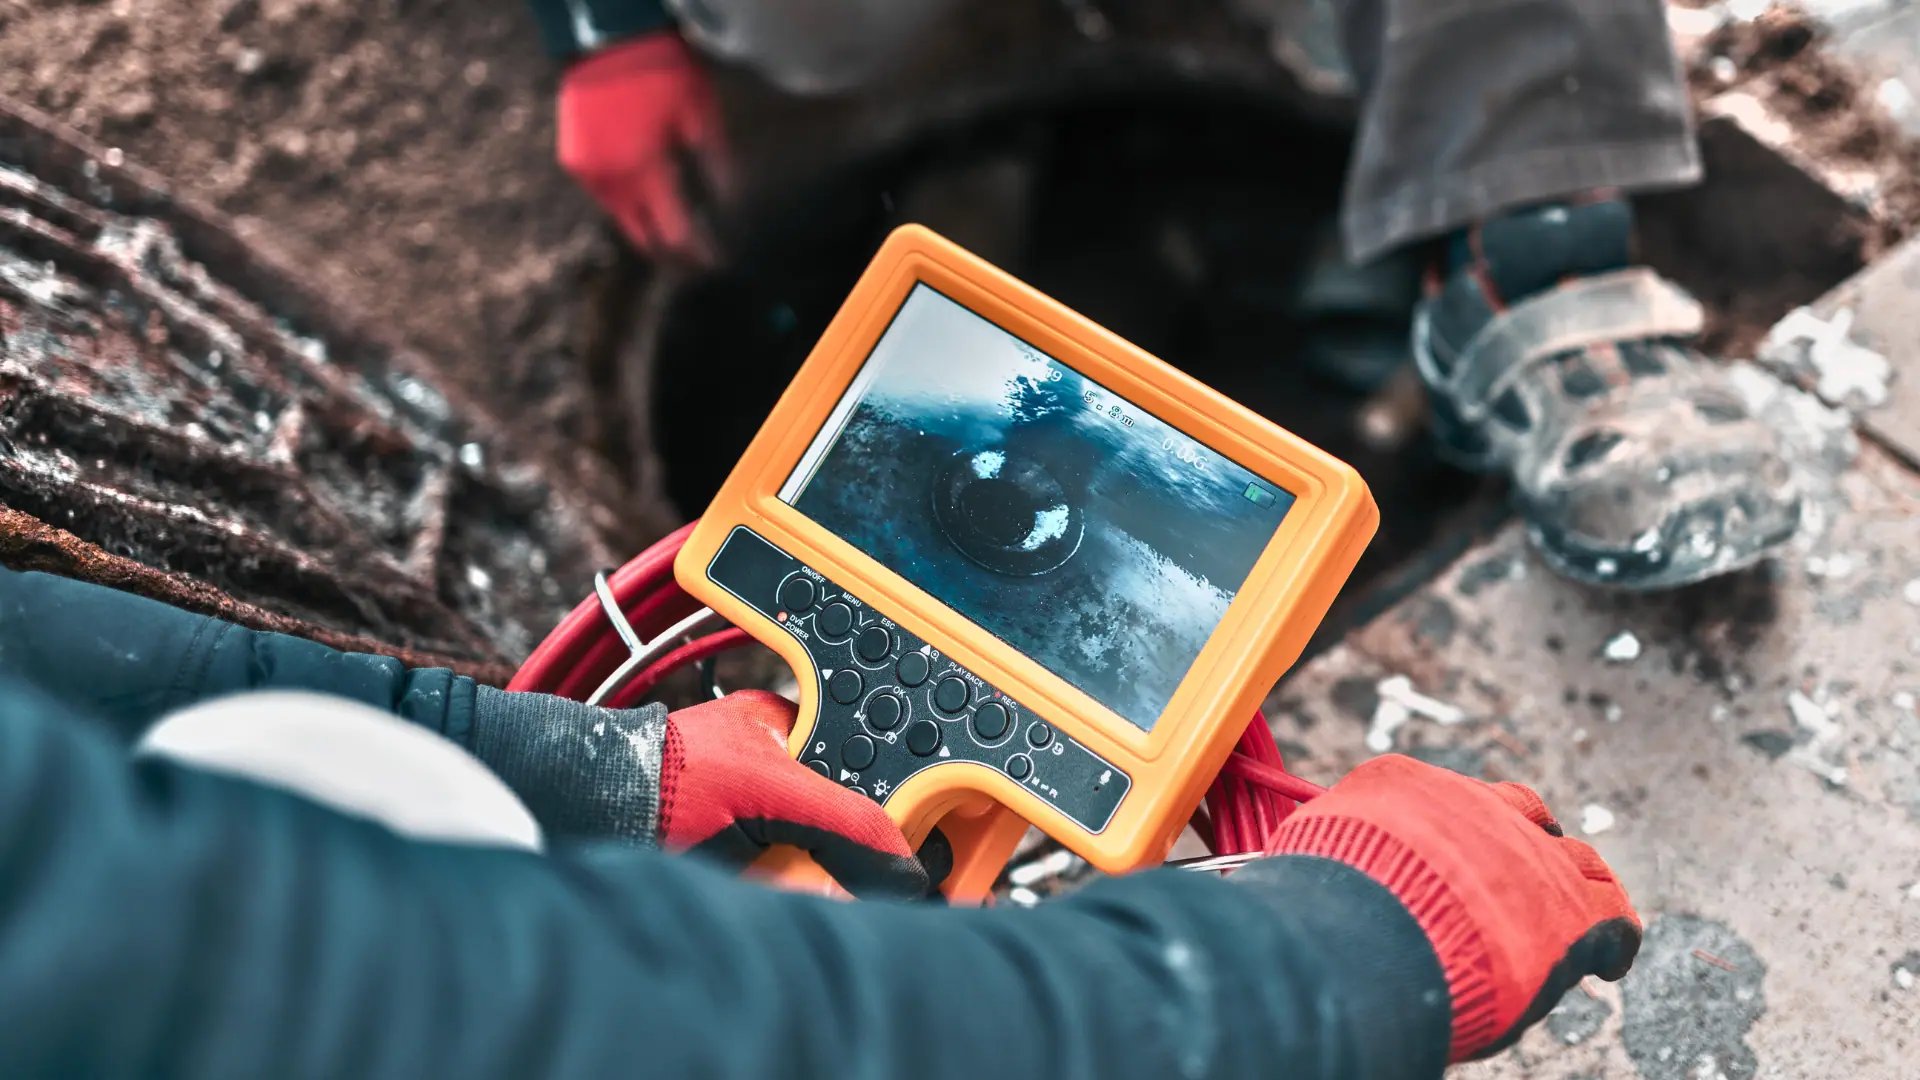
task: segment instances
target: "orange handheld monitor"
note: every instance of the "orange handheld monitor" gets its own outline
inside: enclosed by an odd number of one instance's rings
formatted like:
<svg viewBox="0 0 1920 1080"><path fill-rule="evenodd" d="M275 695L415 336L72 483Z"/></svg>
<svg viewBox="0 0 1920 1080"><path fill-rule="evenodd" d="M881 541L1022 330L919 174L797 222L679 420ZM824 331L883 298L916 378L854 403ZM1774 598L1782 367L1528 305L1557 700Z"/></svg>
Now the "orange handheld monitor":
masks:
<svg viewBox="0 0 1920 1080"><path fill-rule="evenodd" d="M956 848L952 893L982 893L1029 822L1110 873L1161 861L1273 682L1297 657L1374 531L1378 511L1356 471L927 230L908 225L888 238L692 534L674 567L681 586L782 655L800 676L801 714L790 748L808 766L881 802L917 844L937 825Z"/></svg>

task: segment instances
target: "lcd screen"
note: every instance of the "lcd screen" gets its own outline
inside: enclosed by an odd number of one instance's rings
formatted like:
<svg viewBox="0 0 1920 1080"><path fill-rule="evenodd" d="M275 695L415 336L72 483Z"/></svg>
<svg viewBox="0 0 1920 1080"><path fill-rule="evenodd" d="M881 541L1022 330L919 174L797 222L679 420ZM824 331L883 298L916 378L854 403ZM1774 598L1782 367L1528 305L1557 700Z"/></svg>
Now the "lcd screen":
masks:
<svg viewBox="0 0 1920 1080"><path fill-rule="evenodd" d="M1143 730L1152 728L1295 499L1291 496L923 283L915 287L781 490L782 500Z"/></svg>

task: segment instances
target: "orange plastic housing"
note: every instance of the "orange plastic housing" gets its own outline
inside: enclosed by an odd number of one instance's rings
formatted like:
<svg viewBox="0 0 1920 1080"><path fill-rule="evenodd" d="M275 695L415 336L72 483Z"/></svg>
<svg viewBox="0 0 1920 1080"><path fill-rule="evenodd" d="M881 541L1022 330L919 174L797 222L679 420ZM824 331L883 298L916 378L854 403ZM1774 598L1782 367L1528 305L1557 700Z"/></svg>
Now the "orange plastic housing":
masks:
<svg viewBox="0 0 1920 1080"><path fill-rule="evenodd" d="M1005 814L983 813L985 798L1047 832L1104 872L1123 873L1162 861L1267 691L1299 655L1378 526L1378 509L1357 471L925 228L909 224L887 239L727 480L676 561L676 576L686 589L785 658L801 677L800 719L789 746L798 756L808 744L820 703L808 652L786 629L708 579L707 569L730 532L744 525L874 606L1132 776L1133 785L1103 830L1090 833L1021 785L981 765L957 762L925 769L895 790L885 806L916 843L944 818L943 833L978 838L974 849L957 851L955 893L983 893L1021 831ZM777 494L907 297L918 282L936 290L1296 497L1160 718L1144 731L783 502Z"/></svg>

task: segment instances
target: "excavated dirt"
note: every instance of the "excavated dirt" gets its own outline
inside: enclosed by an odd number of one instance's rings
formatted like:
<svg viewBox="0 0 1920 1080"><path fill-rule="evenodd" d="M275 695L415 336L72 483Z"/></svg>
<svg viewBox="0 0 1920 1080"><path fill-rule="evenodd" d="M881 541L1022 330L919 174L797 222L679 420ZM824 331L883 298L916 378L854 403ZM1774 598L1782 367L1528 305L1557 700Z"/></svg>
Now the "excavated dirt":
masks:
<svg viewBox="0 0 1920 1080"><path fill-rule="evenodd" d="M309 289L303 275L262 244L240 242L219 215L168 192L161 181L33 110L0 99L0 505L0 561L115 585L264 628L451 664L494 678L532 646L611 552L599 540L608 530L613 485L552 439L510 438L486 410L445 384L420 355L400 350Z"/></svg>
<svg viewBox="0 0 1920 1080"><path fill-rule="evenodd" d="M170 179L178 190L235 217L243 237L269 237L312 272L321 291L435 360L510 423L548 430L582 431L584 396L571 366L593 281L615 263L615 249L590 204L551 162L553 65L543 54L523 4L434 0L326 3L306 0L109 0L103 3L0 0L0 94L37 106Z"/></svg>
<svg viewBox="0 0 1920 1080"><path fill-rule="evenodd" d="M1704 38L1688 77L1697 96L1704 98L1736 88L1755 94L1793 125L1800 152L1835 169L1859 169L1877 178L1872 195L1874 224L1862 253L1865 262L1920 228L1920 141L1907 135L1874 99L1873 88L1860 72L1820 47L1827 32L1807 14L1777 6L1748 21L1730 21ZM1732 79L1726 79L1727 65L1714 63L1722 58L1731 62Z"/></svg>

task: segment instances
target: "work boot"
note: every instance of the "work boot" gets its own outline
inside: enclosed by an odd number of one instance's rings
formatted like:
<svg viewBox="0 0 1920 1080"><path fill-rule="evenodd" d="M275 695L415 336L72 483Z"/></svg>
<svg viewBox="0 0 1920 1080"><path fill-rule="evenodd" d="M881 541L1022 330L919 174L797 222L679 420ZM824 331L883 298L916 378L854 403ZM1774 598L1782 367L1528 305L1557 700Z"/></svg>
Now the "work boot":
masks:
<svg viewBox="0 0 1920 1080"><path fill-rule="evenodd" d="M1632 216L1628 203L1615 199L1537 206L1481 223L1450 239L1439 271L1415 313L1414 359L1433 396L1437 430L1447 456L1471 468L1508 471L1532 541L1546 561L1569 577L1594 584L1641 589L1676 587L1749 565L1788 539L1798 526L1802 505L1776 431L1752 417L1723 365L1709 360L1690 344L1702 328L1702 310L1688 293L1631 260Z"/></svg>

